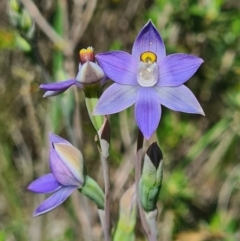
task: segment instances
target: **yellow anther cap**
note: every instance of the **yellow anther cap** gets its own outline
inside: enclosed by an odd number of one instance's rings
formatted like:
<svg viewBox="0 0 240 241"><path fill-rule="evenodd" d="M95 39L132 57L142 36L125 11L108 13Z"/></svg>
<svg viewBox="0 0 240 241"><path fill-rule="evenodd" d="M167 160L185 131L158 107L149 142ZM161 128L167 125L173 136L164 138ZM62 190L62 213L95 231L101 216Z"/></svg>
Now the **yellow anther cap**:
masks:
<svg viewBox="0 0 240 241"><path fill-rule="evenodd" d="M157 58L156 54L152 53L154 52L148 51L143 53L142 53L140 57L140 60L146 63L152 63L156 62Z"/></svg>

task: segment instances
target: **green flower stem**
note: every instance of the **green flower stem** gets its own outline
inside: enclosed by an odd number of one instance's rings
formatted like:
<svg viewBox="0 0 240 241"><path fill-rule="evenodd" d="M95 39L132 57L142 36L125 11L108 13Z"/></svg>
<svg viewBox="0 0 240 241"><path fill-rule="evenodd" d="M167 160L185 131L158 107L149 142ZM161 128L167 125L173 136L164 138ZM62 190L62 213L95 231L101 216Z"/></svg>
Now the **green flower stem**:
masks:
<svg viewBox="0 0 240 241"><path fill-rule="evenodd" d="M156 240L158 239L158 235L157 220L158 211L157 208L156 209L147 213L146 211L145 213L145 217L151 232L151 234L155 239Z"/></svg>
<svg viewBox="0 0 240 241"><path fill-rule="evenodd" d="M85 101L89 116L94 127L97 132L98 140L98 144L101 161L103 170L104 184L105 199L104 208L105 213L104 218L104 225L103 229L104 233L105 241L110 241L111 239L110 232L111 234L110 219L110 185L109 172L108 159L109 153L110 131L110 127L107 118L102 116L93 116L92 113L99 99L101 88L98 82L97 84L92 84L85 87Z"/></svg>
<svg viewBox="0 0 240 241"><path fill-rule="evenodd" d="M110 222L110 187L109 170L108 161L101 153L101 160L103 169L104 183L105 189L104 187L105 195L105 202L104 206L105 214L105 223L104 227L105 231L105 237L106 241L109 241L110 239L110 229L111 231Z"/></svg>
<svg viewBox="0 0 240 241"><path fill-rule="evenodd" d="M125 230L121 232L119 230L118 233L115 234L114 239L113 241L123 241L121 240L128 241L135 241L136 239L135 240L135 236L134 232L126 232L126 230Z"/></svg>
<svg viewBox="0 0 240 241"><path fill-rule="evenodd" d="M99 99L100 95L100 88L99 83L95 83L97 84L92 84L86 87L85 90L85 101L89 116L94 127L97 132L102 126L104 121L104 117L102 116L93 116L92 113Z"/></svg>
<svg viewBox="0 0 240 241"><path fill-rule="evenodd" d="M104 194L102 190L96 181L89 176L86 176L85 178L85 182L84 186L80 189L79 190L80 192L91 200L97 205L98 209L104 209Z"/></svg>
<svg viewBox="0 0 240 241"><path fill-rule="evenodd" d="M137 198L137 200L138 208L141 220L141 223L148 239L150 241L157 241L156 236L155 238L152 234L145 217L145 213L140 202L139 197L139 193L138 188L141 176L142 157L143 155L143 145L144 139L143 135L140 130L138 130L137 149L135 165L135 180L137 192L136 190Z"/></svg>
<svg viewBox="0 0 240 241"><path fill-rule="evenodd" d="M134 184L123 194L121 198L119 208L120 206L119 217L119 218L116 229L114 234L113 241L123 241L121 240L128 241L134 241L135 239L135 231L134 233L137 217L137 212L136 191L136 185Z"/></svg>
<svg viewBox="0 0 240 241"><path fill-rule="evenodd" d="M105 200L104 208L105 212L105 218L104 231L105 241L110 241L111 239L110 232L111 234L110 215L110 207L111 203L110 192L110 185L109 170L108 161L109 153L110 139L111 131L109 123L107 118L105 116L104 118L104 122L98 132L99 144L99 152L100 154L103 171L104 182Z"/></svg>

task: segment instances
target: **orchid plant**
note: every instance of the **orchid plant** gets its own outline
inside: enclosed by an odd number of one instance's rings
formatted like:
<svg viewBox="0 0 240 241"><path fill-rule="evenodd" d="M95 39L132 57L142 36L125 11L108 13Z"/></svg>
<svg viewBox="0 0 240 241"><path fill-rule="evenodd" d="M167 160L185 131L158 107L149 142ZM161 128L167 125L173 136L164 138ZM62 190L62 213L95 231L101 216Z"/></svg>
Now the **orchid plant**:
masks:
<svg viewBox="0 0 240 241"><path fill-rule="evenodd" d="M145 235L151 241L158 240L157 219L157 203L162 182L162 166L163 154L157 143L153 142L148 148L147 153L143 155L143 148L144 138L150 139L158 127L161 117L161 104L175 111L204 115L204 112L196 98L189 88L183 84L191 78L203 62L201 58L192 55L180 53L167 55L163 40L151 19L142 29L134 42L131 54L123 51L114 51L95 55L92 46L80 51L79 71L75 79L49 84L43 84L39 87L46 91L43 97L49 97L60 94L73 85L77 86L84 90L88 113L97 134L97 143L102 164L104 180L104 193L95 180L89 177L85 168L81 152L68 141L54 134L49 134L50 145L49 150L49 161L51 173L46 174L34 181L28 186L28 190L38 193L54 193L34 211L34 216L45 214L61 204L76 190L91 199L104 214L100 214L105 241L118 240L130 241L135 240L134 228L137 220L137 213L139 212ZM111 227L110 212L110 183L108 162L110 139L110 126L107 115L119 112L135 104L135 116L138 132L137 149L135 167L135 182L123 195L120 202L119 220L115 227ZM102 93L102 87L108 78L115 82Z"/></svg>

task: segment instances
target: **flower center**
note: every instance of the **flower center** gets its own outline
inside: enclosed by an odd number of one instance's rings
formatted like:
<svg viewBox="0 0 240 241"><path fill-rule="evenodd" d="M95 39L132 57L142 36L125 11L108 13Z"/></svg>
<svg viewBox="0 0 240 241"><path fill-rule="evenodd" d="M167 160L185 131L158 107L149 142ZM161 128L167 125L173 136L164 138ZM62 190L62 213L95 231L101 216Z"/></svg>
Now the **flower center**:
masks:
<svg viewBox="0 0 240 241"><path fill-rule="evenodd" d="M140 59L141 60L139 64L138 65L138 69L137 80L140 85L145 87L149 87L153 86L157 83L158 79L158 66L156 62L157 58L157 56L152 52L148 51L141 54Z"/></svg>

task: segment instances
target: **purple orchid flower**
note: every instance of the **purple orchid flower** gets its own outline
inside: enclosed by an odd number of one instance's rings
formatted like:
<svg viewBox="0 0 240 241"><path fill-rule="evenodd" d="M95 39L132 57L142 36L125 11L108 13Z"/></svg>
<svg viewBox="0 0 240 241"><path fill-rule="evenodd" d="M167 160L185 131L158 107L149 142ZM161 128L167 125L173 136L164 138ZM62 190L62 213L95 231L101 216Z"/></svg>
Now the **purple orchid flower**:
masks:
<svg viewBox="0 0 240 241"><path fill-rule="evenodd" d="M88 47L87 49L81 49L79 53L80 57L79 70L77 75L75 79L70 79L65 81L47 84L42 84L41 83L40 88L46 91L43 97L49 97L58 95L62 93L67 90L67 89L73 85L75 85L80 88L84 90L88 86L94 83L98 83L102 86L106 81L106 77L102 69L101 68L95 61L94 51L92 47Z"/></svg>
<svg viewBox="0 0 240 241"><path fill-rule="evenodd" d="M34 212L33 216L37 216L45 213L50 211L58 206L64 202L71 194L74 190L81 188L84 184L84 169L83 158L81 152L70 143L64 139L54 134L50 133L49 135L50 147L50 158L49 158L51 173L46 174L34 181L28 186L28 190L32 191L32 192L45 194L48 193L53 193L53 195L46 199Z"/></svg>
<svg viewBox="0 0 240 241"><path fill-rule="evenodd" d="M148 140L157 128L161 117L161 104L175 111L179 111L189 113L195 113L205 115L199 103L193 94L183 83L187 81L197 70L204 60L195 56L179 53L166 56L166 52L164 43L159 33L151 21L149 21L140 32L133 46L131 55L122 51L114 51L95 55L95 56L106 75L115 82L101 96L93 114L102 115L117 113L135 104L135 116L138 127Z"/></svg>

